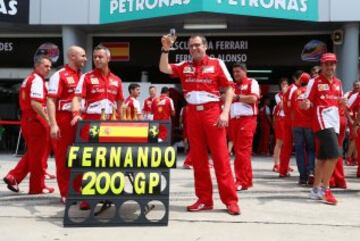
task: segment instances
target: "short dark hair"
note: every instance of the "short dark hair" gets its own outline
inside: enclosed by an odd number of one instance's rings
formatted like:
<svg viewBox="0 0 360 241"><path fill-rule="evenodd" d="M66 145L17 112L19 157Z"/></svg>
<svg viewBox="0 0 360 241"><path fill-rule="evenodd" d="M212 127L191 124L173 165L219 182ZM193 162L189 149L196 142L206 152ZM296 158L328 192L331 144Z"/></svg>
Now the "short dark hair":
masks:
<svg viewBox="0 0 360 241"><path fill-rule="evenodd" d="M289 85L289 81L287 77L281 77L279 80L279 84L280 86L282 82L287 82Z"/></svg>
<svg viewBox="0 0 360 241"><path fill-rule="evenodd" d="M165 86L166 87L162 87L161 92L161 94L164 94L169 92L169 88Z"/></svg>
<svg viewBox="0 0 360 241"><path fill-rule="evenodd" d="M155 88L157 88L153 85L150 85L149 88L149 90Z"/></svg>
<svg viewBox="0 0 360 241"><path fill-rule="evenodd" d="M299 77L305 72L301 70L296 70L298 71L295 71L293 75L292 74L293 78L297 79L301 78Z"/></svg>
<svg viewBox="0 0 360 241"><path fill-rule="evenodd" d="M244 71L247 72L247 67L245 63L235 63L232 67L232 69L236 68L240 68Z"/></svg>
<svg viewBox="0 0 360 241"><path fill-rule="evenodd" d="M45 59L51 62L52 64L52 61L50 57L46 55L39 55L35 57L34 60L34 67L36 67L40 65L40 63L41 65L44 59Z"/></svg>
<svg viewBox="0 0 360 241"><path fill-rule="evenodd" d="M128 87L128 91L130 95L131 93L131 91L135 89L140 87L140 85L136 83L131 83Z"/></svg>
<svg viewBox="0 0 360 241"><path fill-rule="evenodd" d="M198 34L196 35L191 35L188 40L188 42L192 39L199 37L201 40L203 45L207 46L206 47L208 46L208 42L205 36L204 35L200 35Z"/></svg>

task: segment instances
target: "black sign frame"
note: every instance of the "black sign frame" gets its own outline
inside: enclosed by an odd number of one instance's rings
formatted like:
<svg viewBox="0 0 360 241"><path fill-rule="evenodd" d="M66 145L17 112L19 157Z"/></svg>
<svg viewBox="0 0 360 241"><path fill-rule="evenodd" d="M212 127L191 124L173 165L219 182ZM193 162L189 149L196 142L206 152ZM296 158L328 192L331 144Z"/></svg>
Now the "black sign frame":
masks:
<svg viewBox="0 0 360 241"><path fill-rule="evenodd" d="M0 0L0 9L2 9L2 11L0 11L0 22L21 23L28 24L29 22L30 1L31 0Z"/></svg>

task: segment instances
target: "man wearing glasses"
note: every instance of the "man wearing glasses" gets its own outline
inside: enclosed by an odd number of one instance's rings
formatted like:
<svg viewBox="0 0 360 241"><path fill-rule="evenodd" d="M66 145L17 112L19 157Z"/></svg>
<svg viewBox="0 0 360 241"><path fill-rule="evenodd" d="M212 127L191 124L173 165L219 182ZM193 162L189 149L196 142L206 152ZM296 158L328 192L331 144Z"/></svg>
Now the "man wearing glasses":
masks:
<svg viewBox="0 0 360 241"><path fill-rule="evenodd" d="M229 118L229 111L234 93L233 85L233 81L225 65L222 60L208 57L206 53L207 47L207 41L205 37L197 35L190 37L188 42L189 50L193 60L186 61L176 64L169 64L169 51L173 42L170 35L164 35L161 40L162 44L160 62L159 67L161 72L180 78L185 98L188 105L188 119L189 139L191 147L190 154L193 160L195 184L195 192L198 199L195 203L187 207L187 211L194 212L213 209L212 184L209 167L208 158L208 148L210 151L214 164L219 190L221 200L226 206L228 213L232 215L240 215L240 210L238 204L238 199L233 176L231 170L229 156L227 150L225 126L228 126ZM220 87L225 89L225 102L223 110L220 106Z"/></svg>

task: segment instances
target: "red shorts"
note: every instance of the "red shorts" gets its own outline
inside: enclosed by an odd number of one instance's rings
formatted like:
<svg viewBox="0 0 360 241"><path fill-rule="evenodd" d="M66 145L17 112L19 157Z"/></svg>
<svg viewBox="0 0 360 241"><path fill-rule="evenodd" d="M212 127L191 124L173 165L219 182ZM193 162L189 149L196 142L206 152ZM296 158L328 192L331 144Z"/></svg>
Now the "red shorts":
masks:
<svg viewBox="0 0 360 241"><path fill-rule="evenodd" d="M284 136L285 128L284 130L285 122L285 118L283 117L278 117L276 118L275 119L275 135L276 139L283 140Z"/></svg>

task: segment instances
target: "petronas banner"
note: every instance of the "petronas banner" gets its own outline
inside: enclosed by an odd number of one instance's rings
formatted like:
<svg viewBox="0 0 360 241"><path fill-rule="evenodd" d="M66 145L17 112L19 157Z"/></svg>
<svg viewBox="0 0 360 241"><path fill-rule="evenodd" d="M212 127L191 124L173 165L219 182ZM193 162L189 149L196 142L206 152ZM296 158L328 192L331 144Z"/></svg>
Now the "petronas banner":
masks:
<svg viewBox="0 0 360 241"><path fill-rule="evenodd" d="M100 10L100 23L106 23L121 22L160 17L199 12L207 12L248 16L266 17L296 20L311 21L318 21L318 0L102 0Z"/></svg>

